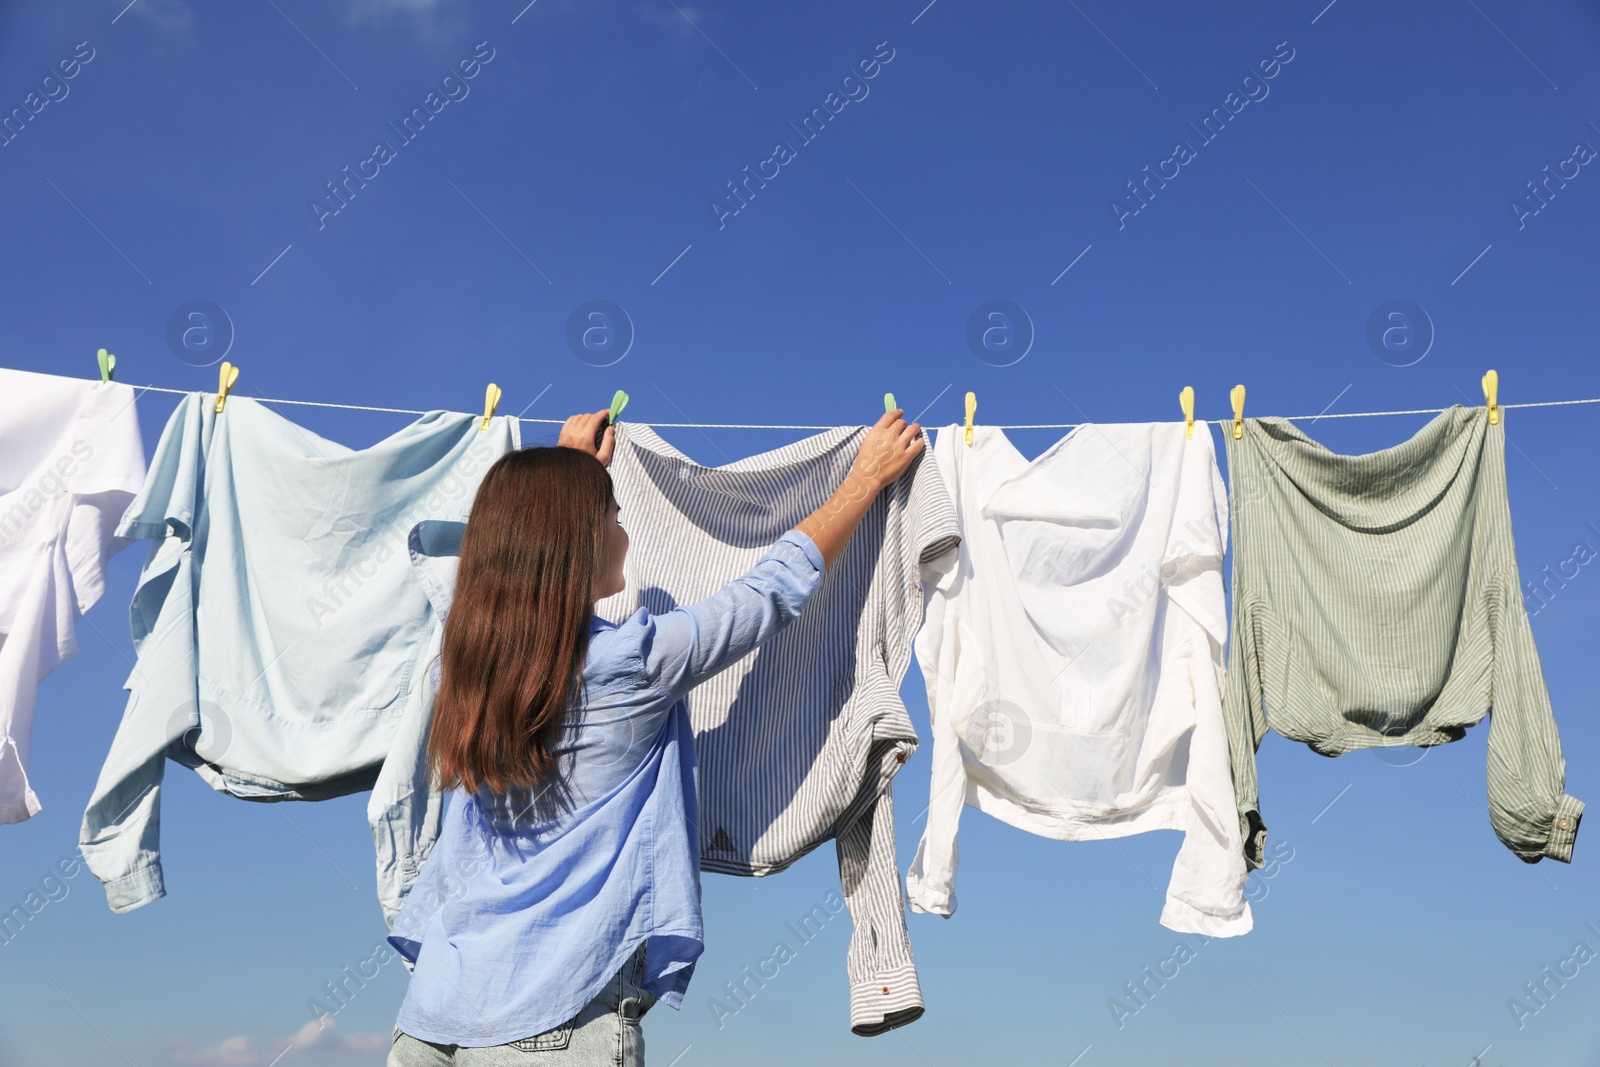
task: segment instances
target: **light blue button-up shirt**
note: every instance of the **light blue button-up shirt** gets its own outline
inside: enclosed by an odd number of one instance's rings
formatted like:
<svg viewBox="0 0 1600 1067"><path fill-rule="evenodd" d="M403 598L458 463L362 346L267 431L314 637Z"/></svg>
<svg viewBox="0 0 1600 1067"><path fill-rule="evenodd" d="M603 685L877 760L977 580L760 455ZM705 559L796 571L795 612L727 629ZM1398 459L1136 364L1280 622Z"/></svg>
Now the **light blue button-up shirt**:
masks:
<svg viewBox="0 0 1600 1067"><path fill-rule="evenodd" d="M111 910L126 913L166 894L159 849L161 791L168 760L191 768L216 790L251 801L324 800L370 790L368 816L375 843L377 890L387 920L396 913L439 826L439 799L417 767L432 702L421 677L437 634L430 601L406 549L416 529L466 510L487 468L520 443L517 420L497 415L485 430L480 416L433 411L368 448L356 450L319 437L250 398L233 396L220 413L211 394L183 396L161 435L143 488L124 514L116 533L152 542L129 611L137 662L127 681L128 702L80 825L80 847L86 864L103 883Z"/></svg>
<svg viewBox="0 0 1600 1067"><path fill-rule="evenodd" d="M823 557L810 536L791 528L746 572L706 599L654 616L642 607L618 625L592 617L582 705L553 749L561 770L556 785L508 793L453 791L440 835L390 932L389 940L415 968L396 1025L422 1040L475 1047L507 1043L544 1032L572 1019L602 989L642 942L647 940L644 987L664 1003L679 1009L703 945L694 742L685 694L740 659L795 619L823 582Z"/></svg>

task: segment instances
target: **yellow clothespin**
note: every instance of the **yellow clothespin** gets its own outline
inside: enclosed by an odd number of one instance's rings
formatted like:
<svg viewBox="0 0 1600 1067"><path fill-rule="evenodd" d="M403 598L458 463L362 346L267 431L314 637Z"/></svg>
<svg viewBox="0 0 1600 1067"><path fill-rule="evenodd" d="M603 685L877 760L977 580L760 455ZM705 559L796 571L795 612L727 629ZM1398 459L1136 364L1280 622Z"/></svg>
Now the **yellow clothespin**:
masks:
<svg viewBox="0 0 1600 1067"><path fill-rule="evenodd" d="M973 441L973 432L974 416L977 404L974 392L968 391L965 396L965 421L964 440L966 445L970 446Z"/></svg>
<svg viewBox="0 0 1600 1067"><path fill-rule="evenodd" d="M97 359L102 383L108 383L113 380L116 363L116 357L104 348L100 348L97 353Z"/></svg>
<svg viewBox="0 0 1600 1067"><path fill-rule="evenodd" d="M496 384L490 383L487 387L485 397L485 408L482 422L480 426L480 432L487 430L501 398L502 390Z"/></svg>
<svg viewBox="0 0 1600 1067"><path fill-rule="evenodd" d="M214 411L218 413L223 413L227 398L239 376L239 368L226 361L221 364L219 375L219 383Z"/></svg>
<svg viewBox="0 0 1600 1067"><path fill-rule="evenodd" d="M1180 406L1184 415L1186 427L1186 437L1192 440L1194 429L1194 392L1192 387L1185 386L1181 391L1179 395Z"/></svg>
<svg viewBox="0 0 1600 1067"><path fill-rule="evenodd" d="M1243 434L1243 415L1246 392L1244 385L1238 384L1231 390L1230 395L1234 416L1232 435L1235 440L1241 439Z"/></svg>
<svg viewBox="0 0 1600 1067"><path fill-rule="evenodd" d="M1482 383L1487 403L1489 424L1494 425L1500 423L1500 411L1498 403L1498 376L1495 370L1491 369L1483 376Z"/></svg>

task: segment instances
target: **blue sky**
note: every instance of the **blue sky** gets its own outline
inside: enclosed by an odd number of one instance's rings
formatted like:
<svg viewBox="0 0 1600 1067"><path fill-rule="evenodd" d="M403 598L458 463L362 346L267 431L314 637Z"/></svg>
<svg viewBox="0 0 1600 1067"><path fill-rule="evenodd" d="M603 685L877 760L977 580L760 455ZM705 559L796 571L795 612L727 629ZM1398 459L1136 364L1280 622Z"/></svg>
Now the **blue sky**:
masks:
<svg viewBox="0 0 1600 1067"><path fill-rule="evenodd" d="M120 381L212 391L223 344L245 395L420 409L478 410L488 381L505 389L501 412L556 420L629 390L627 417L646 422L853 424L872 421L887 390L929 428L959 421L970 388L982 422L1020 424L1177 419L1177 391L1193 385L1202 418L1226 418L1229 387L1248 385L1248 414L1309 415L1481 403L1480 375L1497 368L1504 403L1600 397L1593 328L1600 147L1600 11L1574 0L1525 7L1498 0L1201 5L926 2L744 6L683 0L253 0L216 6L175 0L70 2L0 7L0 110L26 109L0 139L0 365L92 377L99 346L118 354ZM1316 1065L1590 1065L1600 1060L1600 963L1586 963L1518 1026L1506 1003L1584 944L1600 953L1600 867L1583 832L1572 864L1524 865L1496 840L1483 813L1486 725L1406 766L1361 752L1330 760L1271 735L1259 755L1265 817L1291 857L1254 883L1256 930L1201 946L1120 1029L1108 1004L1181 939L1156 923L1177 835L1070 844L1035 838L973 811L963 817L959 913L909 918L928 1014L905 1030L866 1040L847 1032L846 919L835 919L720 1029L706 1002L839 884L831 847L766 880L705 877L706 950L682 1012L657 1007L645 1020L651 1063L701 1067L741 1064ZM119 917L84 870L0 952L0 1063L381 1065L406 979L397 962L381 969L313 1042L290 1042L312 1019L306 1003L382 939L363 800L251 806L172 766L162 800L167 899ZM1571 560L1578 542L1600 551L1600 408L1575 406L1507 413L1509 488L1523 578L1567 569L1533 619L1576 797L1600 802L1600 730L1593 715L1600 578ZM80 630L83 652L43 685L32 764L44 811L0 832L0 905L18 904L75 845L80 816L122 711L131 647L125 612L143 550L117 558L108 592ZM702 463L723 463L794 440L801 431L677 430L662 433ZM1337 452L1377 450L1413 434L1424 415L1301 423ZM406 416L282 408L305 427L355 447L396 431ZM895 784L902 869L913 853L928 792L926 747ZM572 315L598 299L627 316L610 349L568 345ZM997 350L968 345L969 322L992 301L1009 301L1017 333ZM199 300L220 309L187 349L168 333ZM175 398L146 393L140 419L152 447ZM1388 348L1367 336L1393 300L1411 303ZM1031 457L1065 431L1017 430L1010 436ZM916 667L902 688L915 722L928 722ZM817 107L832 116L806 137L795 129ZM553 441L553 425L528 423L525 442Z"/></svg>

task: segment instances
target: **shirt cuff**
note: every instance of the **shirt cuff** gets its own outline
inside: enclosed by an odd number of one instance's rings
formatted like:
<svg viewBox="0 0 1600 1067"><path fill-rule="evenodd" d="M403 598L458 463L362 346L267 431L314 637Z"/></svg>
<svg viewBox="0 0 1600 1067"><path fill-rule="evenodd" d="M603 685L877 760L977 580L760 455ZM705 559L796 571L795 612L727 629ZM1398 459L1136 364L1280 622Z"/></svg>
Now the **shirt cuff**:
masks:
<svg viewBox="0 0 1600 1067"><path fill-rule="evenodd" d="M1241 830L1244 845L1243 849L1247 870L1264 868L1264 848L1267 830L1257 810L1252 809L1241 814Z"/></svg>
<svg viewBox="0 0 1600 1067"><path fill-rule="evenodd" d="M42 806L31 786L24 783L25 794L22 799L10 804L0 807L0 825L20 823L30 818L42 810Z"/></svg>
<svg viewBox="0 0 1600 1067"><path fill-rule="evenodd" d="M883 970L871 980L854 985L850 990L851 1028L856 1036L876 1036L920 1018L925 1010L914 964L906 963Z"/></svg>
<svg viewBox="0 0 1600 1067"><path fill-rule="evenodd" d="M819 572L825 570L825 562L820 550L812 538L797 528L791 528L780 537L779 541L786 541L793 544L802 549L807 558Z"/></svg>
<svg viewBox="0 0 1600 1067"><path fill-rule="evenodd" d="M1236 915L1228 917L1206 912L1176 898L1168 896L1160 920L1161 925L1178 932L1202 935L1208 937L1232 937L1250 932L1253 928L1253 917L1248 900L1244 902L1241 909Z"/></svg>
<svg viewBox="0 0 1600 1067"><path fill-rule="evenodd" d="M162 867L157 863L132 872L105 884L108 904L113 913L121 914L135 909L165 896Z"/></svg>
<svg viewBox="0 0 1600 1067"><path fill-rule="evenodd" d="M1558 861L1570 863L1575 839L1585 804L1570 795L1563 794L1556 807L1549 836L1542 854Z"/></svg>
<svg viewBox="0 0 1600 1067"><path fill-rule="evenodd" d="M952 915L956 907L956 900L954 892L941 892L922 880L908 873L906 884L908 905L913 913L931 913L947 918Z"/></svg>

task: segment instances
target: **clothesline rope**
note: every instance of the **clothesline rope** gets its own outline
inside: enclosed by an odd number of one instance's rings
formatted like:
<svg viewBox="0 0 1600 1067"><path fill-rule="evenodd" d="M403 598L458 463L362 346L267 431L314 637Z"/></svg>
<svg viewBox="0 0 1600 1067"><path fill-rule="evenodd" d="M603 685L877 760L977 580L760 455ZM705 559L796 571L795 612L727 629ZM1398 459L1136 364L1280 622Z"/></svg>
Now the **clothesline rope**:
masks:
<svg viewBox="0 0 1600 1067"><path fill-rule="evenodd" d="M836 425L750 424L645 422L639 420L625 420L656 428L694 428L788 430L836 430ZM413 415L425 415L427 411L300 400L249 397L259 403L302 406L344 410ZM1413 415L1436 415L1449 408L1345 413L1320 413L1316 415L1286 416L1289 421L1314 421L1320 419L1354 418ZM1600 403L1600 398L1499 404L1502 409L1566 406ZM1002 430L1053 429L1071 429L1083 424L1018 424L1010 425L986 424ZM147 385L133 387L139 391L186 395L195 391ZM518 422L563 425L566 419L525 418L518 416ZM1196 420L1199 421L1227 422L1232 420Z"/></svg>

